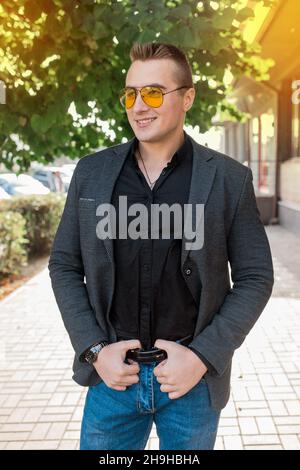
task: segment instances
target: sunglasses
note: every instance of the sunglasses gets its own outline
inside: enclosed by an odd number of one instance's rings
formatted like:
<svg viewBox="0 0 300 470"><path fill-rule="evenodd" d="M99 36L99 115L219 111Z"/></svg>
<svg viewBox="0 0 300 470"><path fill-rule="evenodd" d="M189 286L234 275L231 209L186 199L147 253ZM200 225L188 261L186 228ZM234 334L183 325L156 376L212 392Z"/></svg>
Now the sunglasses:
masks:
<svg viewBox="0 0 300 470"><path fill-rule="evenodd" d="M121 105L127 109L129 109L134 105L138 92L139 92L145 104L155 108L160 107L163 103L163 96L166 94L185 88L190 88L190 86L182 86L168 92L164 92L160 87L146 86L138 89L131 87L126 87L121 90L120 101Z"/></svg>

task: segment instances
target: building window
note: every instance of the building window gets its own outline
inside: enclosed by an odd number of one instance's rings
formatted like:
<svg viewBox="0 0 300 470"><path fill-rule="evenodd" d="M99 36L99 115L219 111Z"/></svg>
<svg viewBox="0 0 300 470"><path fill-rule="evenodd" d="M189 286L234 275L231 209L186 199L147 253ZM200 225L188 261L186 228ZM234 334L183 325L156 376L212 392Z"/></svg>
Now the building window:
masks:
<svg viewBox="0 0 300 470"><path fill-rule="evenodd" d="M296 104L292 104L292 156L295 157L300 157L300 103Z"/></svg>
<svg viewBox="0 0 300 470"><path fill-rule="evenodd" d="M250 163L253 175L253 183L257 195L274 195L275 191L276 161L276 150L275 127L275 117L273 109L271 108L265 112L258 116L253 117L250 123L250 136L251 154Z"/></svg>

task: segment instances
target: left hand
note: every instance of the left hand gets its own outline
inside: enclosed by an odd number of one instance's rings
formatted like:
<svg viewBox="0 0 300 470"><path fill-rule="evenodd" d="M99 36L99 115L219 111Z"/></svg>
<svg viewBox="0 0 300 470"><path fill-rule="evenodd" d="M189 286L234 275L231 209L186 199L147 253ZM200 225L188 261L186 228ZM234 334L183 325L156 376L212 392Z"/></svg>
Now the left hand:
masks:
<svg viewBox="0 0 300 470"><path fill-rule="evenodd" d="M163 385L160 388L161 391L169 393L169 398L172 399L178 398L184 395L198 383L206 372L207 368L201 360L192 350L187 347L175 342L161 339L156 339L154 346L166 350L168 358L159 363L153 370L158 382Z"/></svg>

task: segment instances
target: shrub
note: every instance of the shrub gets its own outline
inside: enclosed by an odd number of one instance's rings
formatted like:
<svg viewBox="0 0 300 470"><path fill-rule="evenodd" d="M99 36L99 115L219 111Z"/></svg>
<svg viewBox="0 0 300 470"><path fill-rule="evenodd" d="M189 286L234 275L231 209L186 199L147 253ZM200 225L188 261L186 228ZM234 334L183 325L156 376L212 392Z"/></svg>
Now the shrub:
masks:
<svg viewBox="0 0 300 470"><path fill-rule="evenodd" d="M0 273L19 273L21 265L25 265L28 258L38 255L49 254L65 202L66 194L50 193L46 195L15 196L10 199L0 201Z"/></svg>
<svg viewBox="0 0 300 470"><path fill-rule="evenodd" d="M22 215L12 211L8 211L4 212L0 212L0 274L19 274L21 266L27 265L27 254L26 245L28 241L25 236L26 234L26 222Z"/></svg>

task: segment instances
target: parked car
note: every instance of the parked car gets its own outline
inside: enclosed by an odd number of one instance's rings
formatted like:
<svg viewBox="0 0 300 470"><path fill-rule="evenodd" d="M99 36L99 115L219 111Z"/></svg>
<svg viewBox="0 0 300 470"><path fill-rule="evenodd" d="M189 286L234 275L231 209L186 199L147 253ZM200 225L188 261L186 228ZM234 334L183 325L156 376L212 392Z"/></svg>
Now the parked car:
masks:
<svg viewBox="0 0 300 470"><path fill-rule="evenodd" d="M14 190L12 186L9 182L4 179L1 178L1 173L0 176L0 186L5 192L11 196L14 195Z"/></svg>
<svg viewBox="0 0 300 470"><path fill-rule="evenodd" d="M57 192L67 192L69 187L72 175L70 168L66 168L55 166L48 166L36 170L33 174L33 177L42 183L46 187L50 189L50 191Z"/></svg>
<svg viewBox="0 0 300 470"><path fill-rule="evenodd" d="M68 172L68 173L72 175L75 169L76 165L76 163L73 163L69 164L63 164L62 167L63 170Z"/></svg>
<svg viewBox="0 0 300 470"><path fill-rule="evenodd" d="M33 194L42 195L50 193L49 189L45 188L44 185L29 175L23 174L17 175L13 173L2 173L0 176L0 186L7 192L12 196L15 195L29 195Z"/></svg>
<svg viewBox="0 0 300 470"><path fill-rule="evenodd" d="M4 188L0 186L0 200L7 199L11 198L11 196L6 192Z"/></svg>

